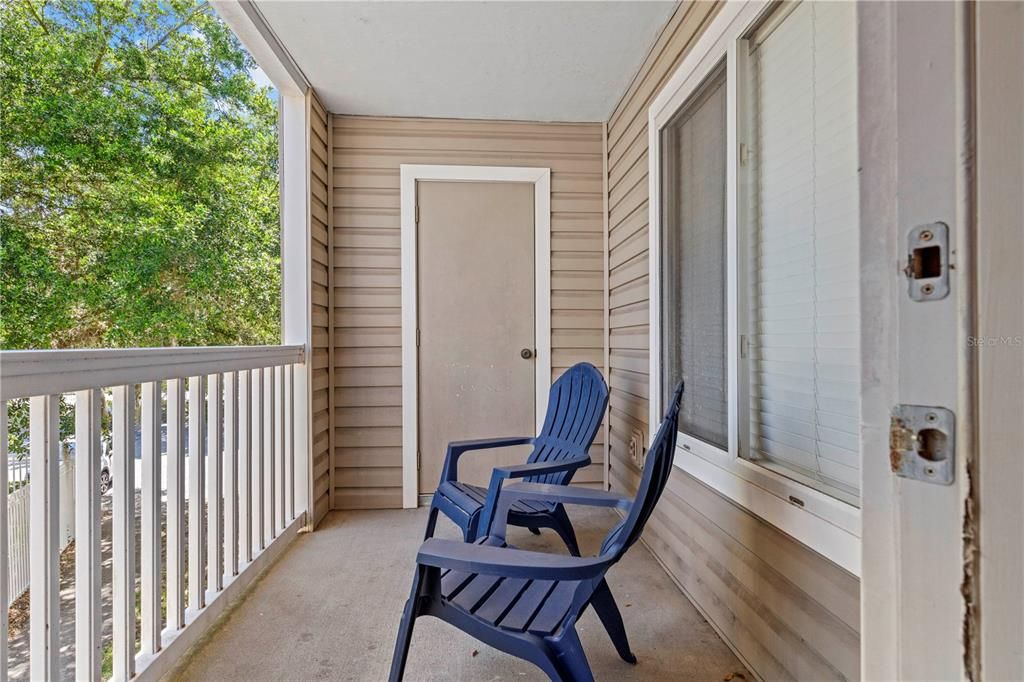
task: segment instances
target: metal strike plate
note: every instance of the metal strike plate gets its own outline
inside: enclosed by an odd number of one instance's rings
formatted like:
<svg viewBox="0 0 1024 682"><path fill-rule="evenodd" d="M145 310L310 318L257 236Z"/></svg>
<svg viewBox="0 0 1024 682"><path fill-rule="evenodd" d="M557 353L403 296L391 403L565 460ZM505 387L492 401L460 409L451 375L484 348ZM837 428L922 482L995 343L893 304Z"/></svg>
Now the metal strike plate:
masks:
<svg viewBox="0 0 1024 682"><path fill-rule="evenodd" d="M908 280L909 295L912 300L921 302L940 300L949 295L949 229L945 223L936 222L911 228L908 236L907 263L904 270Z"/></svg>
<svg viewBox="0 0 1024 682"><path fill-rule="evenodd" d="M890 433L890 461L892 472L899 476L935 484L948 485L953 484L955 473L955 414L946 408L929 406L899 405L892 410Z"/></svg>

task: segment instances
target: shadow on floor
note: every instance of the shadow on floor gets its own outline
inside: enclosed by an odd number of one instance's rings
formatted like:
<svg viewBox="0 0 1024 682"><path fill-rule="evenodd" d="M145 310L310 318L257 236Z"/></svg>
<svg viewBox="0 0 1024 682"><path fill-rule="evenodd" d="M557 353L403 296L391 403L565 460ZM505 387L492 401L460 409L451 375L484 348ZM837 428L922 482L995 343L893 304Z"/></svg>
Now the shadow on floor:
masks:
<svg viewBox="0 0 1024 682"><path fill-rule="evenodd" d="M314 533L302 535L210 636L196 648L172 677L185 680L386 680L399 619L411 582L413 562L426 520L426 509L330 513ZM722 680L738 672L752 679L729 649L673 583L646 548L637 543L608 574L608 581L621 609L633 651L640 661L635 667L620 660L594 612L589 609L577 626L596 680ZM421 618L416 624L405 680L542 680L544 675L530 664L489 648L437 619ZM607 510L570 510L584 554L596 552L605 533L619 518ZM555 534L546 530L537 538L524 529L510 529L510 542L522 548L566 553ZM457 531L442 516L437 536L459 538Z"/></svg>

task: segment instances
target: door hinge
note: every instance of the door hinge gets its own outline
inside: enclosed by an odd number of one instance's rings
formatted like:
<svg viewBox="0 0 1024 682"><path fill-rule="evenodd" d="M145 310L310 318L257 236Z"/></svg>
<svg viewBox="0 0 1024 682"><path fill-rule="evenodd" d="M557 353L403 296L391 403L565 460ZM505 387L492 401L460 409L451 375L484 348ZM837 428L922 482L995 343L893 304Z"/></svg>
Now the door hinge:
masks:
<svg viewBox="0 0 1024 682"><path fill-rule="evenodd" d="M420 330L418 327L416 330L416 346L419 347L420 345Z"/></svg>
<svg viewBox="0 0 1024 682"><path fill-rule="evenodd" d="M422 458L421 451L417 449L417 471L421 471Z"/></svg>
<svg viewBox="0 0 1024 682"><path fill-rule="evenodd" d="M739 143L739 161L741 166L747 165L749 161L752 154L749 146L745 143Z"/></svg>
<svg viewBox="0 0 1024 682"><path fill-rule="evenodd" d="M418 204L415 206L414 213L414 218L415 224L419 225L418 224L420 220L420 212Z"/></svg>
<svg viewBox="0 0 1024 682"><path fill-rule="evenodd" d="M911 405L898 405L892 409L890 427L890 464L892 472L898 476L935 484L948 485L953 484L955 473L955 454L956 448L955 415L951 410L942 407Z"/></svg>

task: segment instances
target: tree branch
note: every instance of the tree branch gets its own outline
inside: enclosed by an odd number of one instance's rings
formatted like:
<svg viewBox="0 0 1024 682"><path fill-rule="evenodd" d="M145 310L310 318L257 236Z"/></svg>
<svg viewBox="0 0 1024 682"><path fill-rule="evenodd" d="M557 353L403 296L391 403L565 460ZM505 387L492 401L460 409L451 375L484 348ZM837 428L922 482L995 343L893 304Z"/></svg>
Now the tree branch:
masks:
<svg viewBox="0 0 1024 682"><path fill-rule="evenodd" d="M92 74L95 76L98 72L102 64L102 61L106 53L110 39L110 35L104 28L100 7L100 4L96 4L94 17L97 27L100 31L102 41L100 50L92 66Z"/></svg>
<svg viewBox="0 0 1024 682"><path fill-rule="evenodd" d="M147 48L147 52L152 52L161 46L167 39L186 25L191 22L196 15L201 12L205 12L209 6L205 3L199 5L177 24L165 33L151 45Z"/></svg>
<svg viewBox="0 0 1024 682"><path fill-rule="evenodd" d="M24 0L24 5L28 8L36 22L44 32L49 35L49 31L41 15L37 11L31 0Z"/></svg>

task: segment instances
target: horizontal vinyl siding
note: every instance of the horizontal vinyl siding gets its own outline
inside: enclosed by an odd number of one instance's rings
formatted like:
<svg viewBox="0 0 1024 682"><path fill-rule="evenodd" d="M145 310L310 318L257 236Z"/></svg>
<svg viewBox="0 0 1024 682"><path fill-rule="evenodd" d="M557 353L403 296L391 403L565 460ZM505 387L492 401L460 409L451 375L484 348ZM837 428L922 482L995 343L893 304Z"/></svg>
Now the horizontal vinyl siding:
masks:
<svg viewBox="0 0 1024 682"><path fill-rule="evenodd" d="M400 163L547 167L552 169L551 224L552 378L580 360L602 366L604 361L603 242L603 173L601 124L565 124L357 117L332 115L333 308L334 506L340 509L401 507L401 449L400 224L399 167ZM603 443L600 434L590 452L595 463L575 477L576 482L595 484L602 482ZM441 458L444 453L423 453Z"/></svg>
<svg viewBox="0 0 1024 682"><path fill-rule="evenodd" d="M643 538L677 582L757 675L764 679L859 679L859 580L682 471L676 469ZM649 343L648 181L647 110L652 98L660 91L713 16L717 6L709 3L682 3L670 19L608 123L610 384L609 433L612 489L634 493L640 474L627 455L630 433L636 429L648 436Z"/></svg>
<svg viewBox="0 0 1024 682"><path fill-rule="evenodd" d="M310 131L311 257L312 284L311 288L312 346L312 477L313 499L311 505L314 524L319 522L330 508L329 425L329 320L328 255L329 250L328 217L328 125L329 115L314 94L310 98Z"/></svg>

